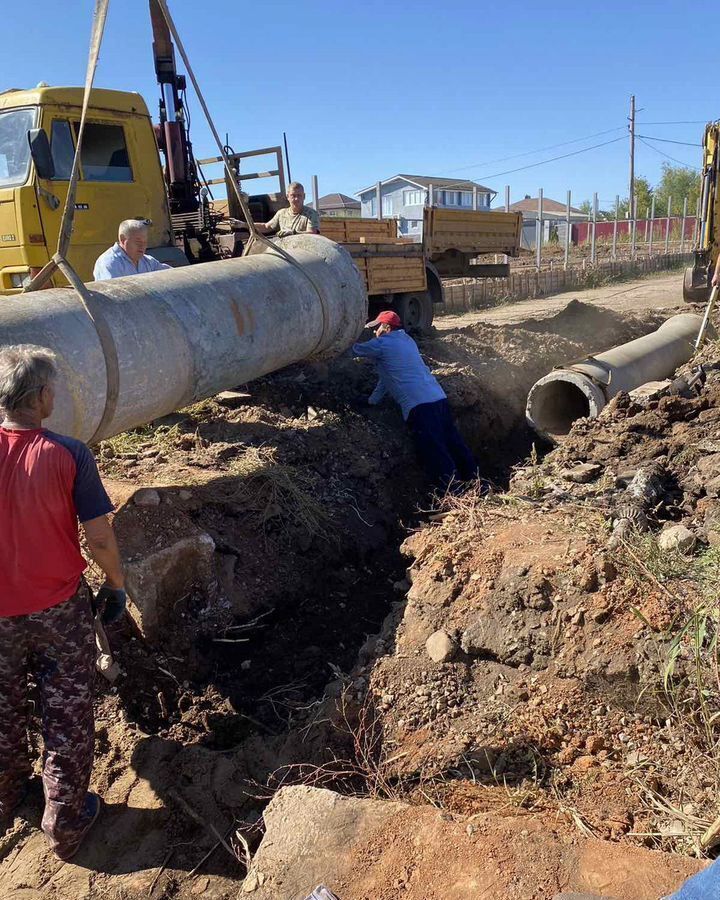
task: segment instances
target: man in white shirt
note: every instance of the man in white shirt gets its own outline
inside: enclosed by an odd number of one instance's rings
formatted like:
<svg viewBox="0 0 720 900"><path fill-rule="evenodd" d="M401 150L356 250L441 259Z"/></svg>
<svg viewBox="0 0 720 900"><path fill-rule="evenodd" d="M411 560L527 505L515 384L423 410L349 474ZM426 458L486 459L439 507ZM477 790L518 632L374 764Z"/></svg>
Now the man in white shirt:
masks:
<svg viewBox="0 0 720 900"><path fill-rule="evenodd" d="M130 275L143 274L169 268L171 267L146 254L148 239L148 222L143 219L129 219L121 222L118 231L118 241L97 259L93 272L93 280L100 281Z"/></svg>

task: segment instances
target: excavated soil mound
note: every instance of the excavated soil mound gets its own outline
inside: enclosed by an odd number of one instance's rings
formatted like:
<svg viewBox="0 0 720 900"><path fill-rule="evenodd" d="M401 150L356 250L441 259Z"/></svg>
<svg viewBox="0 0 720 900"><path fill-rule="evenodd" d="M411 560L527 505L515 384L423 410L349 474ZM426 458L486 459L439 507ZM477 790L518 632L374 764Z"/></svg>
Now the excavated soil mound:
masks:
<svg viewBox="0 0 720 900"><path fill-rule="evenodd" d="M572 341L583 343L592 342L597 350L607 349L615 344L619 334L630 334L633 330L632 325L628 331L628 322L620 313L573 299L558 314L545 318L525 321L522 325L523 330L558 334ZM642 323L636 322L638 334L632 336L641 336L651 321L643 316ZM658 316L657 323L662 320Z"/></svg>

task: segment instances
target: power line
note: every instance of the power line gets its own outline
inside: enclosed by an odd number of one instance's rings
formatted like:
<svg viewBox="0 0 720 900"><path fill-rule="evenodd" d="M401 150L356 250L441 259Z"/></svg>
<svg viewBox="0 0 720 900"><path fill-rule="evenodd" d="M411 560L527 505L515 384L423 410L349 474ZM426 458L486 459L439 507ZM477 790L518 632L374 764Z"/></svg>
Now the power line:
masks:
<svg viewBox="0 0 720 900"><path fill-rule="evenodd" d="M645 140L638 136L638 139L647 147L653 150L660 155L686 168L694 169L700 172L700 167L682 161L667 154L650 144Z"/></svg>
<svg viewBox="0 0 720 900"><path fill-rule="evenodd" d="M636 124L661 125L677 125L700 124L707 124L707 120L687 120L685 121L675 121L639 122Z"/></svg>
<svg viewBox="0 0 720 900"><path fill-rule="evenodd" d="M594 133L586 136L571 140L504 157L456 168L452 170L445 170L446 174L453 174L457 172L489 165L543 152L560 147L569 145L621 130L625 130L627 126L620 126Z"/></svg>
<svg viewBox="0 0 720 900"><path fill-rule="evenodd" d="M517 172L533 168L556 161L578 155L596 149L613 144L625 139L624 135L617 138L607 141L585 148L535 163L505 171L487 175L479 176L484 179L490 179ZM443 185L443 188L448 187L453 187L453 185Z"/></svg>
<svg viewBox="0 0 720 900"><path fill-rule="evenodd" d="M642 137L647 140L660 141L658 142L670 143L679 145L696 147L697 148L703 146L698 142L688 142L666 139L653 136L641 135L637 135L638 138Z"/></svg>

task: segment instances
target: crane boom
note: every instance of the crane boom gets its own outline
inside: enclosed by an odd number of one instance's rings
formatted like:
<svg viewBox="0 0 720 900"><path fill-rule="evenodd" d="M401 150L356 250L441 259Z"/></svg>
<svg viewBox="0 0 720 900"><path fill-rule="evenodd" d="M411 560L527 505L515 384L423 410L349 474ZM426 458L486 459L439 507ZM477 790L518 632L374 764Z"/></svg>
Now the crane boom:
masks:
<svg viewBox="0 0 720 900"><path fill-rule="evenodd" d="M160 124L157 130L158 144L165 157L165 174L171 215L194 213L200 208L199 189L196 166L187 129L187 119L181 94L185 91L185 77L177 73L174 48L170 32L158 0L148 0L153 34L153 55L157 80L161 90L160 106Z"/></svg>

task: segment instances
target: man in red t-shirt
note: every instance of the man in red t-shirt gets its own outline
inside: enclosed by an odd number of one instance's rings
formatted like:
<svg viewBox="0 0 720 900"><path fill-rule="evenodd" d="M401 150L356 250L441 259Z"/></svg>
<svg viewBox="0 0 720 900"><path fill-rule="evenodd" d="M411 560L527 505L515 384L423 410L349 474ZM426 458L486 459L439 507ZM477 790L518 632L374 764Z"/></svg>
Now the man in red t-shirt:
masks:
<svg viewBox="0 0 720 900"><path fill-rule="evenodd" d="M96 600L106 624L121 618L125 608L124 580L116 541L107 515L114 509L103 487L92 455L84 443L43 429L41 422L53 412L56 367L51 356L38 348L24 345L0 349L0 645L0 823L22 799L31 769L28 748L28 677L32 677L39 690L44 748L43 781L46 804L41 826L57 855L64 860L73 856L101 810L100 797L88 790L93 761L94 734L93 689L96 653L91 595L82 575L87 565L80 551L78 525L80 520L91 556L107 576Z"/></svg>

